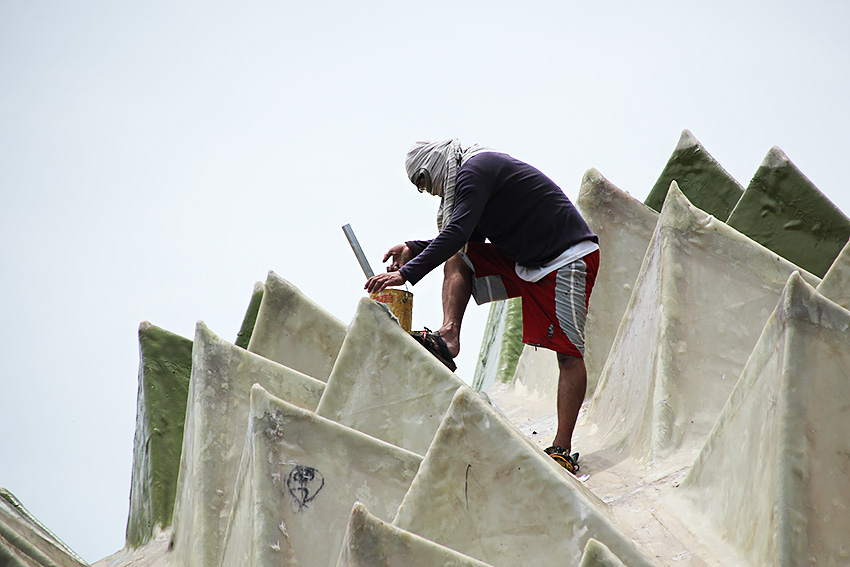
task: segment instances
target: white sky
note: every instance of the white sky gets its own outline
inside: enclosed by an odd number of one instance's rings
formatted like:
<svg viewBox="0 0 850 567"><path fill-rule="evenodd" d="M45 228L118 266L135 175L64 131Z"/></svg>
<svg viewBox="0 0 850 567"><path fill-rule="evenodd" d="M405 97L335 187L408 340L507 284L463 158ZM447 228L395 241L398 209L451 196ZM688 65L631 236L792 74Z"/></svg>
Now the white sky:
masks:
<svg viewBox="0 0 850 567"><path fill-rule="evenodd" d="M433 237L437 199L417 193L404 176L403 155L416 139L453 137L501 149L542 169L575 199L583 172L592 167L642 201L658 177L684 128L689 128L715 158L745 187L771 146L776 145L845 213L850 213L850 198L845 171L850 92L850 3L841 1L593 2L369 2L154 2L0 0L0 480L44 523L91 563L123 547L130 485L138 369L137 327L143 319L191 339L199 319L225 339L234 341L254 285L273 269L343 321L349 322L362 292L363 277L339 227L350 222L376 269L386 248L405 239ZM440 327L439 276L436 272L414 287L414 326ZM458 374L470 381L488 308L469 307Z"/></svg>

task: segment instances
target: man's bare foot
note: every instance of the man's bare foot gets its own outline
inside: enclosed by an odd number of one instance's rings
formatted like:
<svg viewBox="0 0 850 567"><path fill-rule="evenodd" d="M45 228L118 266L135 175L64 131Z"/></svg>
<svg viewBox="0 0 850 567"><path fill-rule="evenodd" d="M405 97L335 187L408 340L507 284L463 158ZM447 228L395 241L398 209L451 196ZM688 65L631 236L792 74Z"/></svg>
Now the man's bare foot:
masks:
<svg viewBox="0 0 850 567"><path fill-rule="evenodd" d="M459 330L456 325L449 324L441 328L438 332L441 338L442 338L446 345L452 358L454 358L458 356L460 348L459 341Z"/></svg>

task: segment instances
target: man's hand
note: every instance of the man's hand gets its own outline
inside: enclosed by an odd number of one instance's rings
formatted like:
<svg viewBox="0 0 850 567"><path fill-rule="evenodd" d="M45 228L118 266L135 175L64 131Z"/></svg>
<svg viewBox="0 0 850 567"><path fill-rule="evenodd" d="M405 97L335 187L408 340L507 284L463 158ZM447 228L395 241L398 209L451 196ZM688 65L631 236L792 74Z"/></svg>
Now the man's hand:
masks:
<svg viewBox="0 0 850 567"><path fill-rule="evenodd" d="M411 259L412 255L410 248L405 244L398 244L390 249L385 255L382 261L385 262L392 256L392 263L387 268L388 273L397 271L407 263Z"/></svg>
<svg viewBox="0 0 850 567"><path fill-rule="evenodd" d="M370 294L379 292L386 288L386 287L399 286L405 283L405 279L399 272L395 271L376 275L369 279L364 287Z"/></svg>

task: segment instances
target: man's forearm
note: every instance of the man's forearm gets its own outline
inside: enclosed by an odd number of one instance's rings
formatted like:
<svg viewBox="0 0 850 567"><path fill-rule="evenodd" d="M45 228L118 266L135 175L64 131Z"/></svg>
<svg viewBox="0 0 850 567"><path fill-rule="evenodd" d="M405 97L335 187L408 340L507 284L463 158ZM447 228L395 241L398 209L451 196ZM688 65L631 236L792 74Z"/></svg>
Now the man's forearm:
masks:
<svg viewBox="0 0 850 567"><path fill-rule="evenodd" d="M411 251L411 259L416 257L420 253L426 249L431 242L431 240L413 240L407 241L405 243Z"/></svg>

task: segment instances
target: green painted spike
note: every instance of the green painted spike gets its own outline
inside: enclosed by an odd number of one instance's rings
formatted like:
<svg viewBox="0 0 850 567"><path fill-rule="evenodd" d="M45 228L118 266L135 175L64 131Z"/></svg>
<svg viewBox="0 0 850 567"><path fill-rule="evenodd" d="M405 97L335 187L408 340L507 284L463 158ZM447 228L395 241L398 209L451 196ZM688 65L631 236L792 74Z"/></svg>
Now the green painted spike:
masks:
<svg viewBox="0 0 850 567"><path fill-rule="evenodd" d="M507 300L505 319L506 317L505 331L502 348L499 359L499 367L500 371L497 377L497 381L501 383L509 382L513 379L519 359L523 349L522 334L523 330L522 319L522 307L520 297Z"/></svg>
<svg viewBox="0 0 850 567"><path fill-rule="evenodd" d="M171 525L183 439L183 432L192 362L192 341L143 321L139 328L140 360L136 426L129 512L126 533L127 546L138 547L151 539L157 526L166 527Z"/></svg>
<svg viewBox="0 0 850 567"><path fill-rule="evenodd" d="M88 563L71 549L27 510L13 494L4 488L0 488L0 567L31 567L35 565L42 567L87 567Z"/></svg>
<svg viewBox="0 0 850 567"><path fill-rule="evenodd" d="M729 225L793 263L822 278L850 236L850 220L801 173L780 148L774 147L770 151L727 221Z"/></svg>
<svg viewBox="0 0 850 567"><path fill-rule="evenodd" d="M645 204L655 210L660 212L672 180L676 181L680 189L694 206L721 220L726 220L744 191L743 187L723 169L688 130L684 130L674 151L656 183L645 200Z"/></svg>
<svg viewBox="0 0 850 567"><path fill-rule="evenodd" d="M256 282L254 288L254 290L241 326L234 344L240 348L247 349L253 332L263 295L264 290L264 286L262 282Z"/></svg>
<svg viewBox="0 0 850 567"><path fill-rule="evenodd" d="M472 386L476 391L487 390L495 384L510 382L513 378L523 348L522 337L522 310L520 298L514 298L501 302L493 302L486 325Z"/></svg>

